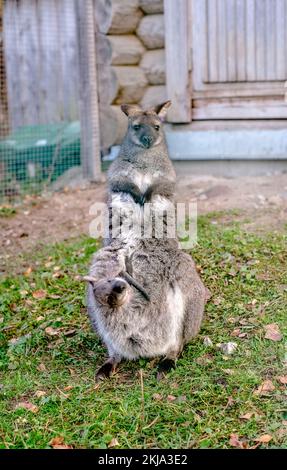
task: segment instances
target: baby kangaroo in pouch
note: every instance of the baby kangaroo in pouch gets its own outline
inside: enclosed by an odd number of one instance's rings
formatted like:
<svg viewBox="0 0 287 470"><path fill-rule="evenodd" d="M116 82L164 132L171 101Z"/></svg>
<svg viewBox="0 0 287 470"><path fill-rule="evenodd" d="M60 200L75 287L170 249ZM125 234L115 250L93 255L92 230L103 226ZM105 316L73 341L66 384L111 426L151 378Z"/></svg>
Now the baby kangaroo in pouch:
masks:
<svg viewBox="0 0 287 470"><path fill-rule="evenodd" d="M142 227L144 210L148 202L151 210L149 223L153 224L164 212L174 208L176 174L168 154L162 122L170 105L169 101L145 111L134 105L122 105L122 110L128 117L128 128L122 144L119 155L112 164L108 173L108 201L110 224L104 246L94 255L89 273L84 279L88 281L87 294L87 307L92 326L107 347L109 357L96 374L97 379L109 377L122 359L133 360L143 357L150 358L157 357L161 358L158 365L158 379L173 368L184 347L199 331L209 293L200 279L191 256L180 249L177 235L171 236L165 231L159 232L152 230L149 237L139 236L138 227ZM133 224L128 225L128 230L121 230L123 224L131 218L130 208L133 209Z"/></svg>

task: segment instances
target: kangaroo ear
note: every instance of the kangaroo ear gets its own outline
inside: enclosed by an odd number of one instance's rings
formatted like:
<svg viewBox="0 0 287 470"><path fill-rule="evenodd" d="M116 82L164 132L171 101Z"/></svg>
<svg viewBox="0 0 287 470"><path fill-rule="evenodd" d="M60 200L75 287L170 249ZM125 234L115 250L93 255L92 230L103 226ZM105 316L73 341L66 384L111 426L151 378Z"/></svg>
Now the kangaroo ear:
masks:
<svg viewBox="0 0 287 470"><path fill-rule="evenodd" d="M168 109L171 105L171 101L169 100L165 102L155 106L151 109L151 111L156 113L159 117L163 121L166 116Z"/></svg>
<svg viewBox="0 0 287 470"><path fill-rule="evenodd" d="M88 276L83 276L82 279L83 281L91 283L93 286L97 281L97 279L95 277L87 275Z"/></svg>
<svg viewBox="0 0 287 470"><path fill-rule="evenodd" d="M137 105L123 104L121 105L121 109L129 118L129 116L133 116L142 112L142 109Z"/></svg>

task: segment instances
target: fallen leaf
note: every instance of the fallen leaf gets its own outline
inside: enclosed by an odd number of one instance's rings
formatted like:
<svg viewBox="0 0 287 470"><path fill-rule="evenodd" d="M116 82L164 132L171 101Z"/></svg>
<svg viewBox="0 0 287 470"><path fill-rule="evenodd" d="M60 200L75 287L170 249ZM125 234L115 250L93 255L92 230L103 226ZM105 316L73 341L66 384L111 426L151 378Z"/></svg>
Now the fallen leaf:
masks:
<svg viewBox="0 0 287 470"><path fill-rule="evenodd" d="M171 402L176 400L176 397L172 395L168 395L167 398L167 400Z"/></svg>
<svg viewBox="0 0 287 470"><path fill-rule="evenodd" d="M46 392L41 390L39 390L35 392L35 396L38 398L40 398L46 395Z"/></svg>
<svg viewBox="0 0 287 470"><path fill-rule="evenodd" d="M63 387L65 388L62 390L67 391L72 390L74 387L70 385L70 386Z"/></svg>
<svg viewBox="0 0 287 470"><path fill-rule="evenodd" d="M50 446L55 449L72 449L72 446L68 445L64 443L64 438L62 437L54 437L49 443Z"/></svg>
<svg viewBox="0 0 287 470"><path fill-rule="evenodd" d="M156 393L154 394L153 395L153 399L159 401L163 399L163 396L160 394Z"/></svg>
<svg viewBox="0 0 287 470"><path fill-rule="evenodd" d="M28 291L26 290L20 290L20 295L22 296L26 296L28 293Z"/></svg>
<svg viewBox="0 0 287 470"><path fill-rule="evenodd" d="M287 429L285 428L280 428L277 432L276 430L276 435L279 439L283 438L282 439L284 438L285 439L286 434L287 436Z"/></svg>
<svg viewBox="0 0 287 470"><path fill-rule="evenodd" d="M254 441L262 443L267 443L271 441L272 440L272 436L268 434L265 434L263 435L258 438L254 439Z"/></svg>
<svg viewBox="0 0 287 470"><path fill-rule="evenodd" d="M287 376L280 376L282 377L278 377L278 381L282 384L287 384Z"/></svg>
<svg viewBox="0 0 287 470"><path fill-rule="evenodd" d="M53 336L58 336L60 334L59 330L55 329L51 327L47 327L46 329L45 327L45 331L48 335Z"/></svg>
<svg viewBox="0 0 287 470"><path fill-rule="evenodd" d="M27 402L20 402L16 405L16 409L23 408L30 411L34 413L37 413L39 409L37 406L32 404L33 403Z"/></svg>
<svg viewBox="0 0 287 470"><path fill-rule="evenodd" d="M237 337L238 337L241 331L240 328L235 328L237 329L234 329L230 335L230 336Z"/></svg>
<svg viewBox="0 0 287 470"><path fill-rule="evenodd" d="M73 336L74 336L77 330L76 329L73 329L69 330L65 332L63 332L64 336L68 337Z"/></svg>
<svg viewBox="0 0 287 470"><path fill-rule="evenodd" d="M69 371L71 376L75 376L76 375L75 371L71 368L69 368Z"/></svg>
<svg viewBox="0 0 287 470"><path fill-rule="evenodd" d="M235 402L235 401L232 397L228 397L228 399L227 403L225 407L225 409L233 406Z"/></svg>
<svg viewBox="0 0 287 470"><path fill-rule="evenodd" d="M55 278L59 278L64 277L64 274L59 271L55 271L57 272L53 273L52 277Z"/></svg>
<svg viewBox="0 0 287 470"><path fill-rule="evenodd" d="M202 365L206 365L210 364L214 360L214 356L210 354L205 354L203 355L198 357L195 361L197 364Z"/></svg>
<svg viewBox="0 0 287 470"><path fill-rule="evenodd" d="M283 426L287 426L287 420L283 420L282 423Z"/></svg>
<svg viewBox="0 0 287 470"><path fill-rule="evenodd" d="M47 295L47 292L45 290L41 289L39 290L37 290L32 293L33 298L38 299L45 299Z"/></svg>
<svg viewBox="0 0 287 470"><path fill-rule="evenodd" d="M45 319L45 317L41 315L42 316L38 316L36 319L37 321L41 321Z"/></svg>
<svg viewBox="0 0 287 470"><path fill-rule="evenodd" d="M213 346L213 342L212 341L209 337L205 336L203 342L204 346L208 347L212 347Z"/></svg>
<svg viewBox="0 0 287 470"><path fill-rule="evenodd" d="M24 276L27 277L29 277L31 275L32 271L32 267L30 265L27 270L24 272Z"/></svg>
<svg viewBox="0 0 287 470"><path fill-rule="evenodd" d="M46 371L47 370L46 367L42 362L37 368L39 371Z"/></svg>
<svg viewBox="0 0 287 470"><path fill-rule="evenodd" d="M266 333L264 337L266 339L268 339L274 341L281 341L282 337L283 337L277 324L273 323L274 324L271 324L264 326Z"/></svg>
<svg viewBox="0 0 287 470"><path fill-rule="evenodd" d="M60 266L56 266L52 269L55 271L60 271L61 269L61 267Z"/></svg>
<svg viewBox="0 0 287 470"><path fill-rule="evenodd" d="M222 299L218 297L219 298L215 298L213 301L213 304L217 306L221 304L223 300L224 299Z"/></svg>
<svg viewBox="0 0 287 470"><path fill-rule="evenodd" d="M241 419L248 420L250 420L254 414L254 412L249 412L245 414L238 417Z"/></svg>
<svg viewBox="0 0 287 470"><path fill-rule="evenodd" d="M118 440L115 438L113 438L108 445L109 448L112 448L118 446L119 444Z"/></svg>
<svg viewBox="0 0 287 470"><path fill-rule="evenodd" d="M180 403L183 402L185 402L187 399L186 395L182 395L178 397L177 397L176 401Z"/></svg>
<svg viewBox="0 0 287 470"><path fill-rule="evenodd" d="M218 344L218 348L225 354L228 355L232 355L235 351L238 345L236 343L232 342L230 342L226 343Z"/></svg>
<svg viewBox="0 0 287 470"><path fill-rule="evenodd" d="M256 395L260 396L269 395L269 393L275 390L275 386L273 384L271 380L266 380L255 390L253 394Z"/></svg>
<svg viewBox="0 0 287 470"><path fill-rule="evenodd" d="M232 447L240 448L241 449L246 448L246 443L240 440L238 434L231 433L229 443Z"/></svg>
<svg viewBox="0 0 287 470"><path fill-rule="evenodd" d="M234 370L227 368L226 369L222 369L223 371L224 372L229 375L233 375L234 374Z"/></svg>

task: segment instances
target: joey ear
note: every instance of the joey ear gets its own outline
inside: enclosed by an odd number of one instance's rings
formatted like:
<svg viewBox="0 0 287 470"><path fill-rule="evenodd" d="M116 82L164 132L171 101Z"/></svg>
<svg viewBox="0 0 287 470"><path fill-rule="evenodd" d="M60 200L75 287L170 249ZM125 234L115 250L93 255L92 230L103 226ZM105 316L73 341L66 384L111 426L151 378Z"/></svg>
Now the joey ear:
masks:
<svg viewBox="0 0 287 470"><path fill-rule="evenodd" d="M86 282L90 282L93 286L97 281L98 280L94 277L89 275L85 276L84 277L83 275L82 280Z"/></svg>
<svg viewBox="0 0 287 470"><path fill-rule="evenodd" d="M121 110L129 117L129 116L133 116L137 114L142 112L142 109L137 105L126 104L122 104L121 106Z"/></svg>
<svg viewBox="0 0 287 470"><path fill-rule="evenodd" d="M165 102L158 105L154 106L151 110L156 113L161 120L165 120L164 119L166 116L168 109L171 105L171 101L169 100Z"/></svg>

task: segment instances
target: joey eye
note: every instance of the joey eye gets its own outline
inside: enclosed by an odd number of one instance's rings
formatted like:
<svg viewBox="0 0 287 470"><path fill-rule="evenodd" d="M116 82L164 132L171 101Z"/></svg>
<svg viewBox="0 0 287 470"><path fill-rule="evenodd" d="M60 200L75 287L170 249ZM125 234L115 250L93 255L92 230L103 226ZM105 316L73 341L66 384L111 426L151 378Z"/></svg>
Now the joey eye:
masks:
<svg viewBox="0 0 287 470"><path fill-rule="evenodd" d="M154 127L156 131L159 131L160 127L159 125L155 125Z"/></svg>
<svg viewBox="0 0 287 470"><path fill-rule="evenodd" d="M135 125L134 124L133 129L137 131L138 130L140 129L140 125Z"/></svg>

